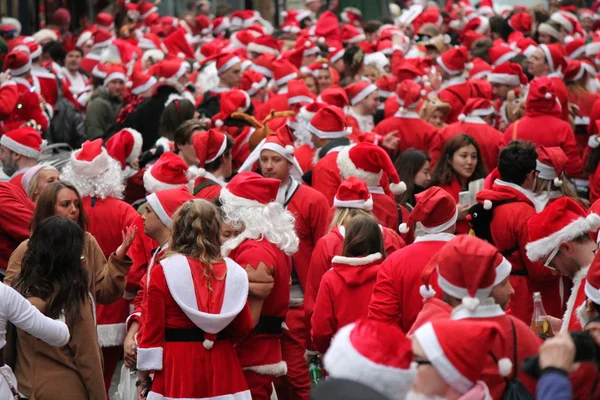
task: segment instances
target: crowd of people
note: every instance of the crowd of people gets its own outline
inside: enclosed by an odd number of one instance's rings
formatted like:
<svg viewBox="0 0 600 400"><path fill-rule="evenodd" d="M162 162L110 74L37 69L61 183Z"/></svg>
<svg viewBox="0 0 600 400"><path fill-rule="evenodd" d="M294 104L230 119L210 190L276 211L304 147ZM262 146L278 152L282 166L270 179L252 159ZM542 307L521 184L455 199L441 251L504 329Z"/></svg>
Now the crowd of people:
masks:
<svg viewBox="0 0 600 400"><path fill-rule="evenodd" d="M0 183L0 349L0 399L107 399L111 383L118 381L120 399L250 400L365 399L411 400L600 399L600 132L600 15L569 0L533 8L498 6L487 0L474 7L466 0L389 7L392 17L364 21L361 10L306 0L304 9L284 11L277 29L256 11L219 8L213 16L206 4L179 17L159 15L156 3L130 0L119 5L125 13L101 13L80 32L69 32L70 13L62 8L53 15L52 25L25 36L17 19L0 19L0 160L6 179ZM74 150L59 164L48 143L64 143Z"/></svg>

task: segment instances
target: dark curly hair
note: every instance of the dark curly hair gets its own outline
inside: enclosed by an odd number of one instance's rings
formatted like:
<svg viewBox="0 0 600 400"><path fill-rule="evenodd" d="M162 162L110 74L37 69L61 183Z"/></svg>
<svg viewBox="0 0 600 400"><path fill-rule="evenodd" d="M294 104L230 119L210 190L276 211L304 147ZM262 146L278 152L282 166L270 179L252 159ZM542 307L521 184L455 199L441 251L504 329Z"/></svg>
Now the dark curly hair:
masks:
<svg viewBox="0 0 600 400"><path fill-rule="evenodd" d="M521 185L526 179L528 174L536 169L536 161L538 157L535 145L531 142L527 141L516 140L511 142L504 148L500 151L498 161L498 170L503 181Z"/></svg>

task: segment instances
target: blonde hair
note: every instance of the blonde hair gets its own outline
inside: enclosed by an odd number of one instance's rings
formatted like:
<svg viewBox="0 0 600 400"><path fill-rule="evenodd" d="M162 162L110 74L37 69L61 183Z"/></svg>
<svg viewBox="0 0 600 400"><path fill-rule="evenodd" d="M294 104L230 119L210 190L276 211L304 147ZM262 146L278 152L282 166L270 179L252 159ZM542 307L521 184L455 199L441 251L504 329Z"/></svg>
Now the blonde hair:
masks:
<svg viewBox="0 0 600 400"><path fill-rule="evenodd" d="M33 196L38 184L40 177L40 172L51 169L52 170L59 172L56 168L50 165L46 166L44 166L37 171L31 179L26 191L27 196L33 201ZM38 196L39 198L39 194L38 192Z"/></svg>
<svg viewBox="0 0 600 400"><path fill-rule="evenodd" d="M576 190L572 183L568 180L564 173L560 178L564 183L560 186L556 186L552 180L544 179L537 177L534 189L534 193L536 196L540 195L544 193L549 193L553 191L558 191L563 196L569 197L578 202L585 207L589 207L589 203L585 200L578 197Z"/></svg>
<svg viewBox="0 0 600 400"><path fill-rule="evenodd" d="M362 209L354 208L350 208L340 207L335 210L332 220L330 224L330 231L334 227L339 227L345 225L345 223L356 216L372 216L371 213Z"/></svg>
<svg viewBox="0 0 600 400"><path fill-rule="evenodd" d="M199 260L204 266L204 272L209 290L211 290L210 280L223 280L225 276L217 278L211 263L224 260L221 255L220 244L221 219L218 210L210 201L199 199L189 201L181 206L176 212L173 217L172 231L169 243L169 255L175 253Z"/></svg>

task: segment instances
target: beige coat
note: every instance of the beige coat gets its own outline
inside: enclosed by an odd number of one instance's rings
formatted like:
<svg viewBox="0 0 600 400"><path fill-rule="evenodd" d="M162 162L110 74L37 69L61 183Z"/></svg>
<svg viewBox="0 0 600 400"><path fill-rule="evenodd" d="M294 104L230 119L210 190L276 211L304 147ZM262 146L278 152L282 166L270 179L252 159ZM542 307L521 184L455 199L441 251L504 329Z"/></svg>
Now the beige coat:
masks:
<svg viewBox="0 0 600 400"><path fill-rule="evenodd" d="M125 277L132 263L130 260L125 262L118 260L113 253L108 262L94 237L90 233L85 233L83 265L88 271L90 300L85 302L80 317L73 326L69 325L71 336L69 343L61 348L53 347L18 329L16 365L15 372L18 382L18 388L21 393L33 400L79 399L106 400L103 376L103 361L97 337L95 314L95 303L109 304L119 299L123 294L126 282ZM15 276L21 270L21 261L27 248L26 240L14 252L10 258L4 283L10 285ZM31 299L32 303L44 313L45 303L38 299Z"/></svg>

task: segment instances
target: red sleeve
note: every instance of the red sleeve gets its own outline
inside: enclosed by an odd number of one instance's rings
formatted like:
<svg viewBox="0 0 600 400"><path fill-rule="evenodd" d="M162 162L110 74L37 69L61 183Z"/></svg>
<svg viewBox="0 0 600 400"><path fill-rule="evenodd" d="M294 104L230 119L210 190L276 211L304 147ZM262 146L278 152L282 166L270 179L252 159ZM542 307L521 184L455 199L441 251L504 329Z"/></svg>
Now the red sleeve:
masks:
<svg viewBox="0 0 600 400"><path fill-rule="evenodd" d="M164 273L163 267L159 264L152 269L150 284L148 288L146 316L143 322L143 329L140 329L138 343L137 368L141 371L161 370L163 366L163 348L165 329L165 318L166 314L165 307L165 298L168 290Z"/></svg>
<svg viewBox="0 0 600 400"><path fill-rule="evenodd" d="M18 243L28 239L30 235L29 227L33 214L34 205L26 196L24 192L15 190L13 185L8 182L0 186L0 204L2 204L2 218L0 224L0 228Z"/></svg>
<svg viewBox="0 0 600 400"><path fill-rule="evenodd" d="M600 164L598 164L594 172L590 177L589 181L590 193L590 201L592 204L597 201L596 200L600 199Z"/></svg>
<svg viewBox="0 0 600 400"><path fill-rule="evenodd" d="M310 326L318 291L322 278L325 273L331 266L331 259L328 258L327 243L323 238L318 241L312 255L308 273L308 277L304 297L304 304L308 333L310 332ZM309 344L307 347L312 348Z"/></svg>
<svg viewBox="0 0 600 400"><path fill-rule="evenodd" d="M337 321L335 315L333 300L333 294L329 283L328 276L324 276L319 289L315 304L314 311L311 321L312 328L311 333L312 341L316 350L323 354L328 350L333 335L338 331Z"/></svg>
<svg viewBox="0 0 600 400"><path fill-rule="evenodd" d="M564 139L562 147L569 160L566 166L566 172L569 176L573 177L577 177L581 176L583 168L583 164L573 131L569 125L565 125L564 132Z"/></svg>
<svg viewBox="0 0 600 400"><path fill-rule="evenodd" d="M135 321L141 326L138 329L138 334L140 330L143 323L143 310L144 298L146 290L146 281L147 277L145 273L140 281L140 287L133 301L133 311L127 319L126 322L126 329L129 330L131 323Z"/></svg>
<svg viewBox="0 0 600 400"><path fill-rule="evenodd" d="M144 233L143 222L142 218L136 214L136 219L132 222L137 228L137 234L127 254L132 259L133 263L127 277L126 292L135 293L140 286L140 281L143 275L145 275L152 256L152 249L158 247L158 244Z"/></svg>
<svg viewBox="0 0 600 400"><path fill-rule="evenodd" d="M327 170L324 165L317 165L313 170L312 187L316 190L323 194L326 200L328 205L333 205L333 201L338 188L340 183L336 176L334 171Z"/></svg>
<svg viewBox="0 0 600 400"><path fill-rule="evenodd" d="M368 319L384 322L398 326L400 326L401 309L399 300L401 297L401 292L402 286L401 281L402 277L395 277L393 273L394 267L388 258L383 262L378 271L376 283L375 283L370 303L368 309ZM400 282L396 282L398 278Z"/></svg>
<svg viewBox="0 0 600 400"><path fill-rule="evenodd" d="M327 233L329 224L329 210L330 208L325 197L321 196L314 196L314 200L310 206L310 216L311 232L313 240L313 243L317 243L317 241Z"/></svg>
<svg viewBox="0 0 600 400"><path fill-rule="evenodd" d="M391 67L392 75L396 76L399 74L399 70L404 62L404 56L403 52L399 50L395 50L392 54L391 61Z"/></svg>
<svg viewBox="0 0 600 400"><path fill-rule="evenodd" d="M0 87L0 120L8 118L12 112L15 108L17 104L19 97L17 86L14 82L4 82Z"/></svg>

